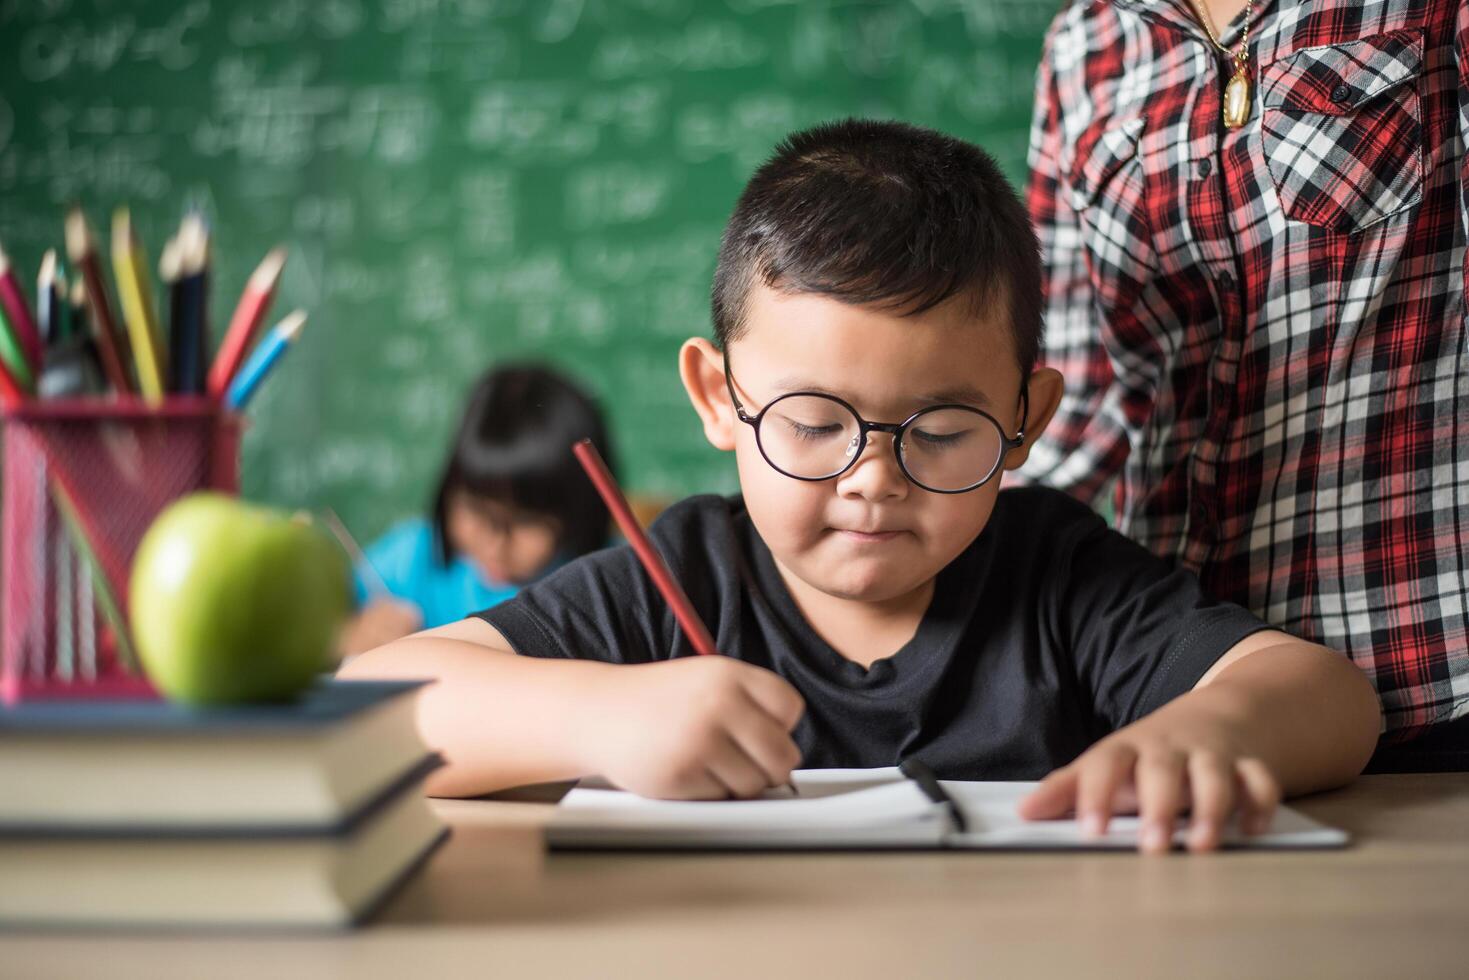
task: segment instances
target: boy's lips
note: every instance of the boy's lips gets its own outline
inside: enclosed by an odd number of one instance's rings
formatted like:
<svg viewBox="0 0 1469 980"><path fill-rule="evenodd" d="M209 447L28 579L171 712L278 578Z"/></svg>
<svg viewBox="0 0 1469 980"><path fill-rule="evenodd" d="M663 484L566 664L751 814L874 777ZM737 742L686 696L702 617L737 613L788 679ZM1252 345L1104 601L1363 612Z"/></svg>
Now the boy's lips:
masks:
<svg viewBox="0 0 1469 980"><path fill-rule="evenodd" d="M899 530L883 529L874 529L864 530L844 528L833 528L844 536L857 541L866 542L880 542L894 539L905 532Z"/></svg>

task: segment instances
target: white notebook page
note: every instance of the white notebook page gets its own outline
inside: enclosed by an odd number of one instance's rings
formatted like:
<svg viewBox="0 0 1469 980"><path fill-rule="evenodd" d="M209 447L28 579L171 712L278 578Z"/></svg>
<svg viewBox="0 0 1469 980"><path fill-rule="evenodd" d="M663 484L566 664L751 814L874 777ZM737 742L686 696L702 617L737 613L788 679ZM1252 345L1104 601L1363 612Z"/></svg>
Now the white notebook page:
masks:
<svg viewBox="0 0 1469 980"><path fill-rule="evenodd" d="M667 801L646 799L596 781L584 781L564 798L547 832L553 845L578 846L793 846L859 847L864 846L944 846L964 848L1047 849L1134 848L1137 842L1138 818L1126 816L1114 818L1104 839L1084 838L1077 820L1025 821L1015 812L1019 801L1037 783L942 781L942 786L963 812L968 829L960 834L949 828L945 809L927 798L917 784L901 775L896 768L872 769L799 770L792 777L800 795L783 788L769 791L761 799L736 801ZM1255 847L1337 847L1347 843L1347 834L1319 824L1286 807L1281 807L1268 834L1246 838L1227 828L1225 844ZM1186 821L1180 820L1176 841L1182 843L1186 834Z"/></svg>

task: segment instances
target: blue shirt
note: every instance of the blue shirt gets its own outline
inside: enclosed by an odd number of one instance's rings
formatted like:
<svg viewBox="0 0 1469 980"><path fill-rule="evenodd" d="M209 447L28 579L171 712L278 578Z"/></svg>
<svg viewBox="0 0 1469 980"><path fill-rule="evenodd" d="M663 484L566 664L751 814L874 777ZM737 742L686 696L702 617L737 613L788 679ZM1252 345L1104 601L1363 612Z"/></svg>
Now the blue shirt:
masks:
<svg viewBox="0 0 1469 980"><path fill-rule="evenodd" d="M395 597L415 604L423 614L423 628L432 628L462 619L478 611L498 604L516 595L518 586L487 580L476 564L459 555L446 566L439 564L431 524L420 517L400 522L365 549L367 558ZM377 583L371 572L359 566L355 575L359 606L370 600Z"/></svg>

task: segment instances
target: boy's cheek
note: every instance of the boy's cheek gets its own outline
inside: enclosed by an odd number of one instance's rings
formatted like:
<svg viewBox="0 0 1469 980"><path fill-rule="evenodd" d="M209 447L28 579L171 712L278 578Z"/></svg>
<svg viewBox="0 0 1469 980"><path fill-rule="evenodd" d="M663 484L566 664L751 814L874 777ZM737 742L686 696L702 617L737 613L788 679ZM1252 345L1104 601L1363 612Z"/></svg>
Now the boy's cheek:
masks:
<svg viewBox="0 0 1469 980"><path fill-rule="evenodd" d="M808 549L816 543L825 527L828 496L831 492L829 483L800 481L787 477L771 468L752 444L748 449L742 445L737 449L741 490L745 504L762 539L778 555L789 555L791 551Z"/></svg>

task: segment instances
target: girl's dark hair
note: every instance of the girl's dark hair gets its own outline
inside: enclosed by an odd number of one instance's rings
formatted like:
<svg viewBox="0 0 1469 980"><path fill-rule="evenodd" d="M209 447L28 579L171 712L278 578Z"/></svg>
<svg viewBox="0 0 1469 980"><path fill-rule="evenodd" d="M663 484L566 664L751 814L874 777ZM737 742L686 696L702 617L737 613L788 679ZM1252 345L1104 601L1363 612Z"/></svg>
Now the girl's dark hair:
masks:
<svg viewBox="0 0 1469 980"><path fill-rule="evenodd" d="M789 135L749 180L725 229L713 282L712 313L716 342L722 350L744 332L746 299L755 282L786 292L821 294L855 305L884 305L906 315L922 312L958 295L968 298L977 312L997 308L1009 329L1021 371L1028 376L1038 356L1042 329L1039 247L1027 210L992 158L977 146L941 133L897 122L846 119Z"/></svg>
<svg viewBox="0 0 1469 980"><path fill-rule="evenodd" d="M616 462L601 413L591 398L562 375L537 364L499 366L483 375L472 389L433 500L432 511L436 550L445 565L456 556L445 529L450 495L458 490L556 519L561 527L557 553L571 558L600 548L607 544L610 514L571 451L573 443L589 437L615 474Z"/></svg>

